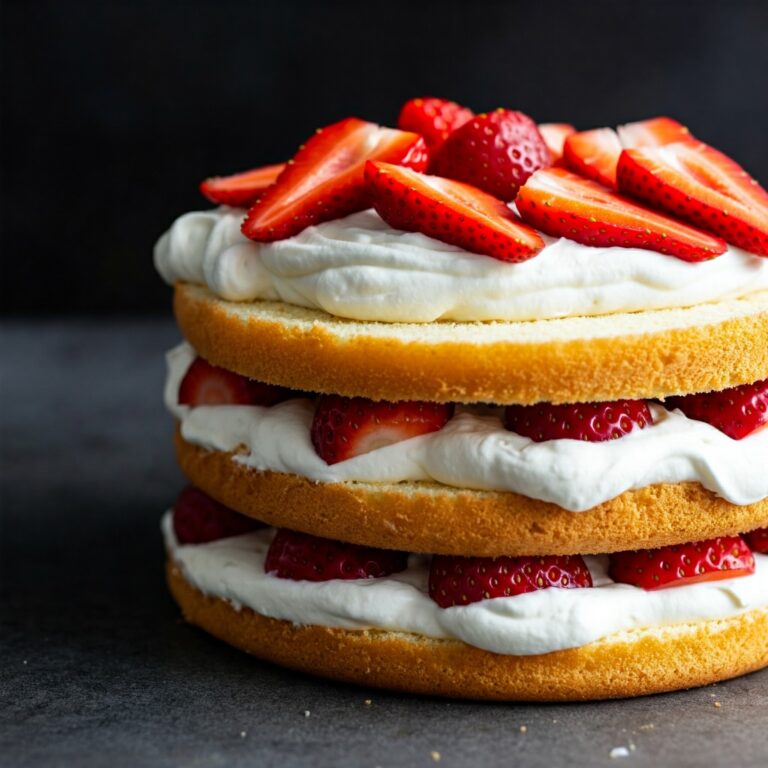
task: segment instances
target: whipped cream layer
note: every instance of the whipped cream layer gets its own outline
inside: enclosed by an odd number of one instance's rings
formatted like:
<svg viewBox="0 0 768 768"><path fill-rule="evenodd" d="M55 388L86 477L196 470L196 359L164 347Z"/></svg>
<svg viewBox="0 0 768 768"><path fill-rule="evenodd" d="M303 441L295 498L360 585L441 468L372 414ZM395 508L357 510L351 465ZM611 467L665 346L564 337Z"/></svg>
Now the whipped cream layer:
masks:
<svg viewBox="0 0 768 768"><path fill-rule="evenodd" d="M207 285L216 294L226 300L280 300L293 305L322 310L336 316L363 321L407 322L508 320L512 321L600 315L686 306L738 297L768 289L768 260L733 247L712 261L693 264L652 251L621 247L605 248L584 246L573 241L544 237L547 247L534 258L521 264L511 264L461 249L426 236L392 229L373 209L311 227L288 239L264 245L248 240L240 231L244 210L224 207L215 210L188 213L178 218L155 246L155 266L168 284L181 281Z"/></svg>
<svg viewBox="0 0 768 768"><path fill-rule="evenodd" d="M196 354L190 345L183 343L167 353L166 407L179 419L184 440L210 450L239 451L234 460L254 469L289 473L326 483L349 481L377 483L432 481L457 488L513 492L552 503L574 512L587 510L628 490L663 483L696 482L735 505L748 505L768 497L768 429L763 429L737 442L709 424L687 418L684 414L651 404L655 423L616 440L595 443L566 439L537 442L504 429L499 408L461 407L442 430L390 445L330 466L317 455L311 442L310 429L314 412L313 401L303 398L290 400L268 408L257 406L182 406L178 404L179 385Z"/></svg>
<svg viewBox="0 0 768 768"><path fill-rule="evenodd" d="M371 628L412 633L432 638L452 638L497 654L532 655L579 647L620 632L732 617L755 608L768 607L768 556L755 554L756 572L750 576L646 592L638 587L614 583L608 576L606 557L584 557L596 586L582 589L546 589L512 597L505 597L442 609L427 594L429 558L412 554L407 571L380 579L315 582L282 579L264 573L264 560L275 529L267 529L206 544L180 546L175 539L170 512L162 522L167 551L181 569L186 579L203 593L228 600L239 610L244 605L262 615L303 625L317 625L355 630Z"/></svg>

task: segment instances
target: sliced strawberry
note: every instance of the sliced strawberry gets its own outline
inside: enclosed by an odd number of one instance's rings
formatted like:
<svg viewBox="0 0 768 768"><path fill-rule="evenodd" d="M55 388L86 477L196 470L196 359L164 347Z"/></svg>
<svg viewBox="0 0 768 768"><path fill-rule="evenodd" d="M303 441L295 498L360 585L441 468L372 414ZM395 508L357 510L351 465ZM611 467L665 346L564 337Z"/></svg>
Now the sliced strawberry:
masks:
<svg viewBox="0 0 768 768"><path fill-rule="evenodd" d="M354 118L348 118L318 131L302 146L275 183L262 195L249 211L242 227L243 233L252 240L267 242L288 238L308 227L324 221L342 217L369 207L370 203L364 179L364 168L366 160L380 160L424 170L428 157L425 142L418 134L386 128Z"/></svg>
<svg viewBox="0 0 768 768"><path fill-rule="evenodd" d="M447 138L452 132L466 123L475 115L471 110L455 102L440 98L428 97L421 97L409 100L402 107L397 124L399 129L421 134L431 155Z"/></svg>
<svg viewBox="0 0 768 768"><path fill-rule="evenodd" d="M667 398L665 405L669 408L681 410L689 418L709 423L733 439L738 440L768 425L768 378L758 382L714 392Z"/></svg>
<svg viewBox="0 0 768 768"><path fill-rule="evenodd" d="M553 164L558 163L562 157L566 138L576 132L574 125L563 123L538 124L538 129L548 148Z"/></svg>
<svg viewBox="0 0 768 768"><path fill-rule="evenodd" d="M437 175L467 183L485 191L504 201L513 200L520 186L536 169L551 165L549 151L534 121L523 113L501 109L489 113L479 115L451 133L433 159L429 170Z"/></svg>
<svg viewBox="0 0 768 768"><path fill-rule="evenodd" d="M624 150L620 157L617 169L618 185L623 192L717 234L731 243L759 255L768 256L768 193L737 164L725 155L703 143L680 142L659 147L652 147Z"/></svg>
<svg viewBox="0 0 768 768"><path fill-rule="evenodd" d="M768 554L768 527L757 529L743 535L744 539L752 550L752 551L764 554Z"/></svg>
<svg viewBox="0 0 768 768"><path fill-rule="evenodd" d="M422 174L409 169L384 163L369 163L366 167L366 179L369 185L373 206L384 220L397 229L421 232L429 236L476 253L484 254L508 262L519 262L534 257L544 246L544 242L536 231L524 224L503 202L472 186L444 178Z"/></svg>
<svg viewBox="0 0 768 768"><path fill-rule="evenodd" d="M212 365L201 357L197 357L190 366L180 384L178 398L179 404L192 406L209 405L253 405L270 406L296 395L289 389L252 380L223 368Z"/></svg>
<svg viewBox="0 0 768 768"><path fill-rule="evenodd" d="M635 148L653 146L661 146L676 142L694 141L687 127L672 118L663 116L646 120L620 125L617 129L618 137L623 148Z"/></svg>
<svg viewBox="0 0 768 768"><path fill-rule="evenodd" d="M522 218L535 227L552 236L564 237L591 246L616 246L640 248L671 255L686 261L704 261L723 253L727 247L723 240L645 207L605 188L596 182L581 177L560 168L542 169L534 174L521 189L515 202Z"/></svg>
<svg viewBox="0 0 768 768"><path fill-rule="evenodd" d="M240 514L218 502L194 486L189 486L181 492L174 505L172 518L175 537L179 544L200 544L228 537L241 535L263 527L263 523Z"/></svg>
<svg viewBox="0 0 768 768"><path fill-rule="evenodd" d="M304 580L317 582L335 579L363 579L378 578L404 570L407 566L407 553L355 545L318 537L281 528L276 534L269 548L265 562L265 572L280 578L299 581Z"/></svg>
<svg viewBox="0 0 768 768"><path fill-rule="evenodd" d="M432 559L429 577L429 595L442 608L473 603L488 599L513 596L548 588L592 588L592 577L581 556L509 557L468 557L435 555Z"/></svg>
<svg viewBox="0 0 768 768"><path fill-rule="evenodd" d="M608 402L554 405L547 403L525 406L517 405L507 406L504 417L506 429L530 438L536 442L559 439L571 439L598 442L622 437L637 428L642 429L653 422L653 416L645 400L619 400Z"/></svg>
<svg viewBox="0 0 768 768"><path fill-rule="evenodd" d="M311 428L311 438L317 454L329 464L334 464L392 444L441 429L453 415L453 405L418 401L386 402L377 402L363 398L349 398L336 395L319 397Z"/></svg>
<svg viewBox="0 0 768 768"><path fill-rule="evenodd" d="M701 582L733 578L753 574L755 569L754 557L749 547L740 536L719 538L687 544L670 546L658 549L622 552L610 555L610 577L616 582L630 584L646 590L680 586Z"/></svg>
<svg viewBox="0 0 768 768"><path fill-rule="evenodd" d="M575 133L569 136L565 140L563 151L563 160L566 167L579 174L612 189L616 189L616 167L622 148L618 136L612 128L599 128L591 130Z"/></svg>
<svg viewBox="0 0 768 768"><path fill-rule="evenodd" d="M269 165L232 175L220 177L211 177L201 182L200 187L202 194L212 202L237 207L247 207L254 203L267 188L276 181L281 172L285 167L285 163Z"/></svg>

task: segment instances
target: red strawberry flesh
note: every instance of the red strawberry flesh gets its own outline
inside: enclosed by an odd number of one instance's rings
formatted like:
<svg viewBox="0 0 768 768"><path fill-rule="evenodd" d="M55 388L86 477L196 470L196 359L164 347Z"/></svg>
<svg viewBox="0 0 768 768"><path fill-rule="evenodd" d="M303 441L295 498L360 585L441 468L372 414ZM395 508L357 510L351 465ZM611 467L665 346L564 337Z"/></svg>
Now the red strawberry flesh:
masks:
<svg viewBox="0 0 768 768"><path fill-rule="evenodd" d="M599 128L572 134L566 138L563 150L563 158L565 166L579 174L612 189L616 189L616 165L622 149L618 136L612 128Z"/></svg>
<svg viewBox="0 0 768 768"><path fill-rule="evenodd" d="M318 455L329 464L334 464L404 440L439 430L447 423L453 414L453 405L417 401L387 402L377 402L361 398L350 398L334 395L319 397L311 428L311 439Z"/></svg>
<svg viewBox="0 0 768 768"><path fill-rule="evenodd" d="M616 582L629 584L648 590L679 586L744 576L754 573L755 566L754 557L749 547L740 536L718 538L694 543L670 546L658 549L633 551L611 554L609 575Z"/></svg>
<svg viewBox="0 0 768 768"><path fill-rule="evenodd" d="M179 544L200 544L224 538L242 535L263 527L263 523L238 513L215 500L194 486L188 486L180 494L173 508L172 519L175 536Z"/></svg>
<svg viewBox="0 0 768 768"><path fill-rule="evenodd" d="M382 218L395 228L407 231L416 231L475 253L484 254L503 261L518 262L533 258L545 245L537 232L522 222L503 202L472 186L444 178L422 174L405 168L383 163L369 163L366 167L366 179L370 188L373 205Z"/></svg>
<svg viewBox="0 0 768 768"><path fill-rule="evenodd" d="M521 189L515 202L522 218L533 226L552 236L568 238L586 245L608 247L615 246L641 248L671 255L686 261L705 261L723 253L728 248L723 240L637 203L598 184L559 167L537 171Z"/></svg>
<svg viewBox="0 0 768 768"><path fill-rule="evenodd" d="M232 175L220 177L212 177L205 180L200 184L200 192L212 202L237 207L247 207L254 203L267 188L276 181L278 177L285 167L283 163L261 167Z"/></svg>
<svg viewBox="0 0 768 768"><path fill-rule="evenodd" d="M564 149L564 145L566 138L576 132L575 128L571 124L563 123L546 123L538 125L539 131L549 151L552 162L557 163L561 160Z"/></svg>
<svg viewBox="0 0 768 768"><path fill-rule="evenodd" d="M744 539L753 551L763 554L768 554L768 527L757 529L743 535Z"/></svg>
<svg viewBox="0 0 768 768"><path fill-rule="evenodd" d="M337 579L363 579L378 578L404 570L407 565L407 554L403 552L356 545L335 541L285 529L279 529L269 548L265 562L265 571L283 579L312 581L316 582Z"/></svg>
<svg viewBox="0 0 768 768"><path fill-rule="evenodd" d="M440 98L430 97L419 97L408 101L402 106L397 125L400 130L413 132L422 135L431 154L443 143L452 132L470 120L475 115L471 110L455 102Z"/></svg>
<svg viewBox="0 0 768 768"><path fill-rule="evenodd" d="M547 588L592 588L591 575L581 556L509 557L467 557L435 555L432 559L429 578L429 595L442 608L468 604L494 598L515 596Z"/></svg>
<svg viewBox="0 0 768 768"><path fill-rule="evenodd" d="M525 406L518 405L508 406L505 410L505 426L509 430L538 442L557 439L570 439L597 442L620 438L636 429L643 429L654 421L646 400L620 400L609 402L555 405L548 403Z"/></svg>
<svg viewBox="0 0 768 768"><path fill-rule="evenodd" d="M632 148L652 146L659 146L682 141L695 141L686 127L674 119L664 116L621 125L617 129L618 137L623 148Z"/></svg>
<svg viewBox="0 0 768 768"><path fill-rule="evenodd" d="M354 118L348 118L316 132L300 149L274 184L269 187L249 211L241 230L250 239L267 242L288 238L308 227L328 220L340 218L371 206L364 179L364 167L367 160L378 160L400 164L420 170L426 167L428 157L424 141L418 134L386 128Z"/></svg>
<svg viewBox="0 0 768 768"><path fill-rule="evenodd" d="M672 409L679 409L689 418L709 423L733 439L739 440L768 425L768 379L754 383L714 392L667 398L665 406Z"/></svg>

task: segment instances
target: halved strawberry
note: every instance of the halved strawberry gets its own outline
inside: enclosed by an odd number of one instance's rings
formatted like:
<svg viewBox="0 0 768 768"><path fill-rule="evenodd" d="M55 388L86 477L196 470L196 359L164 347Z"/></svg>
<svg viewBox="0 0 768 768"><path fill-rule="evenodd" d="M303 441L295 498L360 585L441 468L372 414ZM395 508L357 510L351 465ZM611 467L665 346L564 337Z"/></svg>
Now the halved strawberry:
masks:
<svg viewBox="0 0 768 768"><path fill-rule="evenodd" d="M522 219L549 235L563 237L588 245L631 247L652 250L688 261L704 261L723 253L727 247L723 240L645 207L605 188L596 182L581 177L559 167L537 171L521 189L515 202Z"/></svg>
<svg viewBox="0 0 768 768"><path fill-rule="evenodd" d="M429 595L442 608L473 603L488 599L513 596L548 588L588 588L593 586L591 575L582 557L578 555L569 556L491 557L468 557L436 555L432 558L429 577Z"/></svg>
<svg viewBox="0 0 768 768"><path fill-rule="evenodd" d="M283 163L261 167L232 175L226 176L211 177L201 182L200 187L202 194L212 202L237 207L247 207L257 200L264 191L274 182L285 167Z"/></svg>
<svg viewBox="0 0 768 768"><path fill-rule="evenodd" d="M276 534L269 548L265 562L265 572L284 579L312 581L316 582L337 579L367 579L381 577L404 570L407 566L407 553L355 545L318 537L281 528Z"/></svg>
<svg viewBox="0 0 768 768"><path fill-rule="evenodd" d="M621 125L617 129L618 137L623 148L635 148L651 146L662 146L670 143L694 140L686 126L671 118L663 116Z"/></svg>
<svg viewBox="0 0 768 768"><path fill-rule="evenodd" d="M197 406L204 405L253 405L270 406L296 395L289 389L252 380L226 369L212 365L201 357L197 357L189 367L179 387L178 402L183 405Z"/></svg>
<svg viewBox="0 0 768 768"><path fill-rule="evenodd" d="M620 400L608 402L554 405L550 403L542 403L528 406L516 405L506 406L504 418L506 428L521 435L526 436L537 442L558 439L571 439L598 442L622 437L637 428L642 429L653 422L653 416L645 400Z"/></svg>
<svg viewBox="0 0 768 768"><path fill-rule="evenodd" d="M250 532L264 526L261 522L238 513L215 500L194 486L188 486L179 495L173 507L172 519L175 536L179 544L199 544Z"/></svg>
<svg viewBox="0 0 768 768"><path fill-rule="evenodd" d="M663 146L624 150L619 159L617 170L618 185L623 192L717 234L731 243L759 255L768 256L768 193L737 164L725 155L703 143L680 142Z"/></svg>
<svg viewBox="0 0 768 768"><path fill-rule="evenodd" d="M743 534L744 539L753 551L764 554L768 554L768 527L754 530L748 533Z"/></svg>
<svg viewBox="0 0 768 768"><path fill-rule="evenodd" d="M611 554L609 574L614 581L633 585L646 590L680 586L701 582L733 578L753 574L755 569L754 557L749 547L740 536L717 538L699 542L665 547L660 549L631 551Z"/></svg>
<svg viewBox="0 0 768 768"><path fill-rule="evenodd" d="M622 149L618 136L612 128L599 128L591 130L575 133L569 136L565 140L563 151L563 160L566 167L579 174L612 189L616 189L616 165Z"/></svg>
<svg viewBox="0 0 768 768"><path fill-rule="evenodd" d="M503 202L476 188L453 180L422 174L396 165L369 162L366 166L366 179L369 186L373 206L383 219L395 228L407 231L416 231L476 253L484 254L508 262L519 262L534 257L545 245L537 232L523 223Z"/></svg>
<svg viewBox="0 0 768 768"><path fill-rule="evenodd" d="M564 144L567 137L575 133L576 129L573 125L564 123L547 123L538 125L538 129L548 148L553 164L558 163L561 159L563 154Z"/></svg>
<svg viewBox="0 0 768 768"><path fill-rule="evenodd" d="M453 405L418 401L378 402L359 397L349 398L336 395L319 397L311 428L311 438L317 454L329 464L334 464L392 444L441 429L453 415Z"/></svg>
<svg viewBox="0 0 768 768"><path fill-rule="evenodd" d="M689 418L709 423L733 439L738 440L743 438L759 429L768 427L768 379L754 383L714 392L666 398L665 405L669 408L681 410Z"/></svg>
<svg viewBox="0 0 768 768"><path fill-rule="evenodd" d="M288 238L310 226L368 208L370 203L364 179L364 165L367 160L380 160L424 170L428 157L424 140L417 134L383 127L354 118L348 118L317 131L299 150L276 181L251 208L242 226L243 233L252 240L267 242Z"/></svg>
<svg viewBox="0 0 768 768"><path fill-rule="evenodd" d="M521 184L537 169L551 165L550 154L535 122L523 113L502 109L490 113L478 115L450 134L435 156L430 166L430 171L441 176L470 184L504 201L513 200Z"/></svg>
<svg viewBox="0 0 768 768"><path fill-rule="evenodd" d="M431 155L447 138L452 132L466 123L475 115L471 110L455 102L440 98L430 97L419 97L407 101L403 106L399 115L397 124L398 128L404 131L410 131L422 135Z"/></svg>

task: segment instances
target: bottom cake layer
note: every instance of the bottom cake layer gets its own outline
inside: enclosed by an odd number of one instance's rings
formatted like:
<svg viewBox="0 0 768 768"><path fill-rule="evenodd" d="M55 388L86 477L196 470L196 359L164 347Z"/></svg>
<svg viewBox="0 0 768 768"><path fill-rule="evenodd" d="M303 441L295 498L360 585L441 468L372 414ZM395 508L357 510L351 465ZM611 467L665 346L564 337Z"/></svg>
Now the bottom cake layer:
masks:
<svg viewBox="0 0 768 768"><path fill-rule="evenodd" d="M379 630L356 630L297 625L292 622L269 618L220 598L208 596L190 584L171 559L167 569L169 586L186 619L226 642L257 657L292 669L347 682L415 693L490 700L573 701L637 696L698 686L742 675L768 665L768 608L759 608L728 618L621 632L581 647L539 655L516 656L495 654L452 639L435 639L409 633Z"/></svg>

